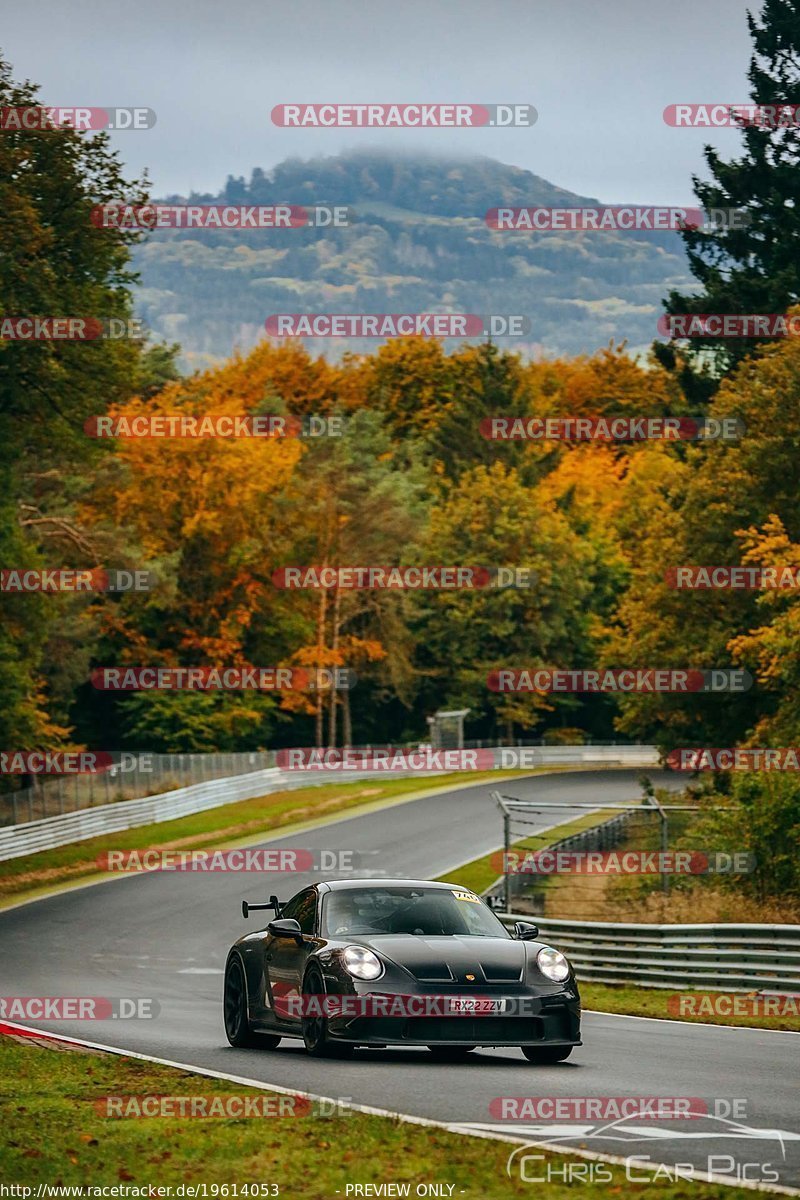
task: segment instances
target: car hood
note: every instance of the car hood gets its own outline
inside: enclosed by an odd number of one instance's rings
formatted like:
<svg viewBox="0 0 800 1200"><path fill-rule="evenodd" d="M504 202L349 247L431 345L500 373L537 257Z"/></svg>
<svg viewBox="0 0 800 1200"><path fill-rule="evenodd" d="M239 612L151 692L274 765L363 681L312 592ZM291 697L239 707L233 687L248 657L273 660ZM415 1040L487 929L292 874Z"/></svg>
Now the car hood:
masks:
<svg viewBox="0 0 800 1200"><path fill-rule="evenodd" d="M419 981L425 983L451 983L482 984L519 982L522 978L526 959L526 944L516 940L488 937L401 935L371 937L368 943L377 953L403 967Z"/></svg>

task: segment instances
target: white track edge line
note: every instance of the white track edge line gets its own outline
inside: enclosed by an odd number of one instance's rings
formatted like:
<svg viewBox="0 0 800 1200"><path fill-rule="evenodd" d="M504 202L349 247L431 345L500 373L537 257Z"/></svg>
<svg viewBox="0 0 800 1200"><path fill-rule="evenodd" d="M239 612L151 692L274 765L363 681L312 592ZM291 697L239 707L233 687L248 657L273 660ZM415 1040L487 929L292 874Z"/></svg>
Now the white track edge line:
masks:
<svg viewBox="0 0 800 1200"><path fill-rule="evenodd" d="M760 1033L778 1034L794 1036L800 1036L800 1031L792 1030L779 1030L756 1026L749 1026L727 1025L711 1022L703 1022L686 1019L660 1018L630 1014L625 1014L582 1008L582 1013L645 1021L675 1024L685 1029L688 1026L695 1026L720 1030L741 1031Z"/></svg>

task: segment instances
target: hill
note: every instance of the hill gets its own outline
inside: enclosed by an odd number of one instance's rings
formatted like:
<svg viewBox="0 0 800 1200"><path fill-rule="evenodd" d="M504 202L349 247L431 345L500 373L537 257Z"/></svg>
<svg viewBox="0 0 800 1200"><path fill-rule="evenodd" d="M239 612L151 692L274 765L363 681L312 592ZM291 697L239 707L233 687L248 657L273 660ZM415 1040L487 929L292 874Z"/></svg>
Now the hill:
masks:
<svg viewBox="0 0 800 1200"><path fill-rule="evenodd" d="M142 281L137 296L138 311L158 336L181 342L188 361L196 365L229 355L236 345L247 350L264 335L265 317L284 312L453 312L523 314L531 319L531 332L522 339L497 340L532 355L591 352L614 338L641 349L655 337L661 299L669 287L686 287L690 280L681 241L673 233L498 233L486 228L485 211L498 205L575 206L600 202L561 189L531 172L486 158L452 159L370 152L305 161L289 158L269 173L256 168L249 180L230 177L219 195L170 196L169 202L251 204L346 205L354 209L355 223L339 229L156 231L133 254ZM312 350L337 356L346 350L365 351L375 342L317 339L307 343Z"/></svg>

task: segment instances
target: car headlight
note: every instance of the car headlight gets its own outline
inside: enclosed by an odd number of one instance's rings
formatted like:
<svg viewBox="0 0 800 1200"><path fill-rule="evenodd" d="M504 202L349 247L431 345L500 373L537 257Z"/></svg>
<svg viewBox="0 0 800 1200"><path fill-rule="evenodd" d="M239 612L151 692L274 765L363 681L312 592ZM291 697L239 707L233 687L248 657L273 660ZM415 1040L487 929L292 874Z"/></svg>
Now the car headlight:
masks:
<svg viewBox="0 0 800 1200"><path fill-rule="evenodd" d="M344 965L349 973L356 978L361 980L370 981L378 979L384 972L383 964L376 954L368 948L353 945L345 947L343 954Z"/></svg>
<svg viewBox="0 0 800 1200"><path fill-rule="evenodd" d="M537 957L537 964L541 972L549 979L555 982L564 982L570 974L570 967L566 958L560 951L546 946L539 950Z"/></svg>

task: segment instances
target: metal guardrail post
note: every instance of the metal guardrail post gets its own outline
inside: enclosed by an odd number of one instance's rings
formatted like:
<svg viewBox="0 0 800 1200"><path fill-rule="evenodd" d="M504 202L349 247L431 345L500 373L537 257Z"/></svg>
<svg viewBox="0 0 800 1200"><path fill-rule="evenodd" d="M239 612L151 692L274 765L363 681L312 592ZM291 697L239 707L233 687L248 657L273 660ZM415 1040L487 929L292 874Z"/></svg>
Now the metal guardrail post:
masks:
<svg viewBox="0 0 800 1200"><path fill-rule="evenodd" d="M668 819L668 814L658 800L653 792L647 792L647 798L654 809L658 812L660 819L660 844L662 854L666 855L669 844ZM666 897L669 893L670 885L669 874L667 870L661 871L662 879L662 891ZM661 860L666 866L666 859Z"/></svg>
<svg viewBox="0 0 800 1200"><path fill-rule="evenodd" d="M504 888L504 905L506 913L511 912L511 880L508 868L510 847L510 815L505 811L503 820L504 828L504 856L503 860Z"/></svg>

